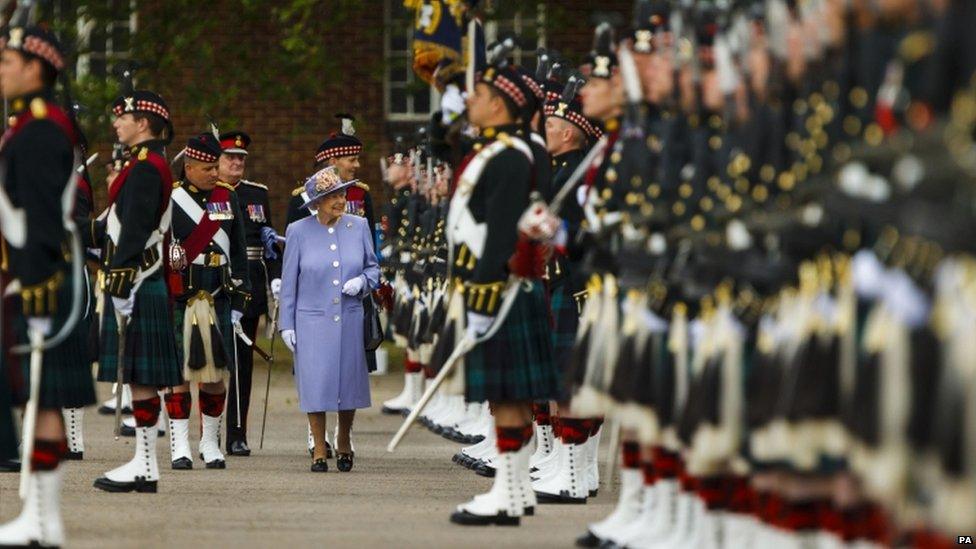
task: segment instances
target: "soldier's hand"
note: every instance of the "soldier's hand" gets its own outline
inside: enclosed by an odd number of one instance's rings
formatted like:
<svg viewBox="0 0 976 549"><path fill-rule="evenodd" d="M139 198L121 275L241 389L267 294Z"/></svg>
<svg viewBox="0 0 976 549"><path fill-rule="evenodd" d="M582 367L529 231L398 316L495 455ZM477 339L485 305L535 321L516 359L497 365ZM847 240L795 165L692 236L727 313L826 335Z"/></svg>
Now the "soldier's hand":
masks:
<svg viewBox="0 0 976 549"><path fill-rule="evenodd" d="M243 317L243 312L235 310L231 310L231 315L232 325L240 325L241 320Z"/></svg>
<svg viewBox="0 0 976 549"><path fill-rule="evenodd" d="M52 327L52 319L49 317L29 317L27 320L28 328L30 332L38 333L43 336L47 336L50 332Z"/></svg>
<svg viewBox="0 0 976 549"><path fill-rule="evenodd" d="M277 300L279 297L282 283L280 278L275 278L270 283L270 288L273 298Z"/></svg>
<svg viewBox="0 0 976 549"><path fill-rule="evenodd" d="M118 298L113 296L112 299L114 310L120 315L126 317L131 317L134 307L134 296L130 295L127 299Z"/></svg>

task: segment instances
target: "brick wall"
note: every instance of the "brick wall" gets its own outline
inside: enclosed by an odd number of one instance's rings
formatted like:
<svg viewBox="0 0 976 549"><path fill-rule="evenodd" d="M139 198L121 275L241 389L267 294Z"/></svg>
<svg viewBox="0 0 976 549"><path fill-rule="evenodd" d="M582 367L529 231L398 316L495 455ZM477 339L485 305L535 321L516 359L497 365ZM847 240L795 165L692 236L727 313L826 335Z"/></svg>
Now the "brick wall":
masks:
<svg viewBox="0 0 976 549"><path fill-rule="evenodd" d="M267 184L272 190L272 207L276 225L282 230L291 189L311 173L314 151L329 134L337 129L336 112L349 111L357 116L357 134L366 144L360 178L370 184L376 204L384 202L386 193L380 178L379 158L390 150L394 131L401 132L405 126L387 123L384 116L382 71L384 15L381 0L368 0L345 24L322 37L327 51L338 57L339 74L322 74L323 90L309 90L308 99L297 102L257 99L245 89L238 92L227 107L241 123L240 128L252 136L247 178ZM215 21L214 29L206 37L216 51L236 56L243 46L253 55L278 46L275 29L269 21L250 23L243 27L234 24L234 1L218 0L209 4L207 16ZM591 16L596 9L592 0L548 0L550 13L558 24L547 30L547 45L577 60L582 58L592 42ZM174 116L176 135L170 155L181 147L189 135L206 129L206 121L192 112L192 94L206 91L207 77L188 60L181 72L165 79L158 87L169 103ZM631 1L605 0L598 5L601 11L629 12ZM211 92L220 96L221 90L215 89Z"/></svg>

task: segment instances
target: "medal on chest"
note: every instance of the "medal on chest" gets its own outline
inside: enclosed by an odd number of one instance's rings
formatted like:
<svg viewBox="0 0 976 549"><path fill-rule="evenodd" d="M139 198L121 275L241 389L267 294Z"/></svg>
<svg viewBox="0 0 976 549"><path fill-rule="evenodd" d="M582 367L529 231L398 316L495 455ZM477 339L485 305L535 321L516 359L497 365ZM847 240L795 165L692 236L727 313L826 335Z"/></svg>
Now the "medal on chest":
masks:
<svg viewBox="0 0 976 549"><path fill-rule="evenodd" d="M205 205L210 219L216 221L221 221L230 220L234 218L232 207L230 202L209 202Z"/></svg>
<svg viewBox="0 0 976 549"><path fill-rule="evenodd" d="M355 215L362 217L365 217L365 201L351 200L347 200L346 207L346 212Z"/></svg>
<svg viewBox="0 0 976 549"><path fill-rule="evenodd" d="M249 219L254 222L261 223L265 222L266 220L265 212L262 204L250 204L246 206Z"/></svg>

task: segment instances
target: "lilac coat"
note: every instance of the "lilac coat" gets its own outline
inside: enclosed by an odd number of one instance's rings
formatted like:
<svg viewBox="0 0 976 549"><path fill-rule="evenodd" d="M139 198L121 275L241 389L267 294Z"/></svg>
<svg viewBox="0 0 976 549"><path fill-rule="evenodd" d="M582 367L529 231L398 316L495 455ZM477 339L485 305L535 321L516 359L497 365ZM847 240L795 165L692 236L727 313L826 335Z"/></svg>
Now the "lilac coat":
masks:
<svg viewBox="0 0 976 549"><path fill-rule="evenodd" d="M367 222L364 218L346 214L331 227L323 226L314 215L293 223L287 227L281 292L279 330L296 330L295 377L301 410L306 413L367 408L371 405L368 372L364 347L364 324L362 300L370 290L378 286L379 271ZM365 283L360 296L346 296L340 291L345 282L356 277L362 277Z"/></svg>

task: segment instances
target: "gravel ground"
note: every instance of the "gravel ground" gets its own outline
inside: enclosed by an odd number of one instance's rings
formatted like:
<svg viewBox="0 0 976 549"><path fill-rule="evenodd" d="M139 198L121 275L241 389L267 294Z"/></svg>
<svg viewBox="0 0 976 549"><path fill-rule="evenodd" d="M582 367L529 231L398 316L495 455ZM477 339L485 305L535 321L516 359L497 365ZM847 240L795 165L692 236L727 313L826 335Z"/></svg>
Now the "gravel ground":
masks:
<svg viewBox="0 0 976 549"><path fill-rule="evenodd" d="M306 422L298 408L290 368L281 362L273 371L264 449L258 449L266 368L257 364L249 436L253 451L251 457L228 457L227 470L205 470L197 459L194 471L172 471L169 467L168 437L158 439L161 474L159 494L107 494L92 488L94 478L132 458L133 439L112 439L112 417L99 415L91 408L85 416L86 449L84 462L66 462L63 507L69 547L288 547L570 547L588 522L600 519L611 511L616 496L606 486L586 506L543 506L517 528L454 526L447 520L456 505L489 488L491 482L453 464L450 459L460 446L416 427L393 455L384 448L403 419L379 414L380 403L400 390L402 374L371 377L374 407L358 414L353 437L356 448L355 468L350 474L337 473L332 459L328 474L313 474L308 471L310 460L305 450ZM17 474L0 475L0 519L6 521L18 514ZM196 418L191 427L191 446L196 450ZM99 386L101 397L108 397L108 386Z"/></svg>

